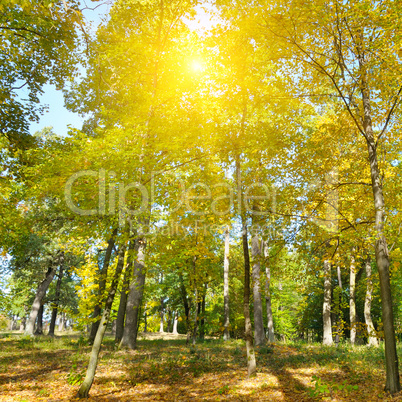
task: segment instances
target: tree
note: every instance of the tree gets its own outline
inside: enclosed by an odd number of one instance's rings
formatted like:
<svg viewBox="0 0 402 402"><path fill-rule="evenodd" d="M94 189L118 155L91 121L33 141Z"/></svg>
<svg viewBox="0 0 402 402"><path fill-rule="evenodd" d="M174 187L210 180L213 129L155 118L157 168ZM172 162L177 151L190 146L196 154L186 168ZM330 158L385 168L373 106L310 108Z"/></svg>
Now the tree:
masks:
<svg viewBox="0 0 402 402"><path fill-rule="evenodd" d="M33 335L35 322L39 311L42 306L42 301L56 273L57 267L63 263L64 256L63 252L58 251L56 255L50 256L48 269L45 278L38 286L31 310L25 330L25 335Z"/></svg>
<svg viewBox="0 0 402 402"><path fill-rule="evenodd" d="M50 336L54 336L54 334L58 309L60 301L61 287L64 271L64 265L62 260L59 269L57 282L56 286L55 297L54 303L53 301L52 306L51 320L49 326L49 330L48 335Z"/></svg>
<svg viewBox="0 0 402 402"><path fill-rule="evenodd" d="M77 396L80 398L88 398L89 392L93 382L98 361L99 352L103 338L110 316L112 306L119 282L124 263L125 250L126 248L124 243L120 245L117 264L105 303L102 316L93 344L87 371L85 378L79 389Z"/></svg>
<svg viewBox="0 0 402 402"><path fill-rule="evenodd" d="M230 265L229 254L230 241L229 234L229 227L226 227L225 232L224 255L224 333L223 338L225 341L230 339L229 324L230 326L230 317L229 313L230 309L229 298L229 263Z"/></svg>
<svg viewBox="0 0 402 402"><path fill-rule="evenodd" d="M94 341L99 325L100 320L98 318L101 312L101 307L103 299L106 286L106 281L111 257L115 242L115 238L117 234L117 229L114 229L108 243L103 260L102 267L100 270L98 278L99 282L98 292L99 300L94 309L93 318L97 320L92 323L91 330L89 337L89 341L92 343Z"/></svg>
<svg viewBox="0 0 402 402"><path fill-rule="evenodd" d="M400 100L402 89L398 80L402 67L398 53L401 46L399 33L400 15L397 1L374 3L367 1L360 1L344 3L337 1L328 4L324 2L307 2L274 3L261 1L259 5L260 9L270 10L268 19L265 15L259 15L265 30L267 39L274 38L286 51L282 59L288 68L294 71L295 85L301 93L313 94L312 85L323 90L321 94L326 94L339 99L355 128L366 144L375 212L374 238L377 264L380 278L382 307L385 339L386 389L393 394L400 390L398 363L396 349L391 290L389 274L389 255L385 232L385 203L377 151L396 135L392 130L393 118ZM393 71L385 76L383 71Z"/></svg>
<svg viewBox="0 0 402 402"><path fill-rule="evenodd" d="M364 312L365 322L367 327L368 339L368 346L378 346L378 341L372 319L371 314L372 293L373 289L372 279L371 274L372 276L371 258L368 256L365 262L366 280L366 291L364 307Z"/></svg>
<svg viewBox="0 0 402 402"><path fill-rule="evenodd" d="M356 340L356 335L357 331L356 326L357 321L356 310L356 271L354 251L353 249L350 262L350 277L349 284L350 300L349 304L350 310L350 338L351 344L355 344Z"/></svg>
<svg viewBox="0 0 402 402"><path fill-rule="evenodd" d="M269 342L271 343L275 342L275 335L273 317L272 311L271 290L271 272L270 261L268 260L269 254L268 241L263 241L263 245L265 261L265 272L266 276L265 287L266 312L267 316L267 331L266 335Z"/></svg>
<svg viewBox="0 0 402 402"><path fill-rule="evenodd" d="M375 213L375 242L376 258L380 279L383 321L384 325L386 370L387 374L386 389L392 393L400 391L398 364L396 349L389 270L389 253L384 231L385 217L385 203L383 193L383 187L378 160L378 146L384 146L390 137L386 135L387 130L392 129L392 119L399 101L402 88L395 78L402 67L398 55L400 44L396 34L400 21L397 2L389 1L380 3L362 2L343 3L336 1L329 6L324 3L320 4L301 3L295 2L288 11L292 16L292 25L284 24L285 19L281 17L281 22L270 20L266 26L270 32L276 31L279 36L283 34L286 43L293 47L294 58L305 63L306 71L310 71L312 80L326 79L329 86L340 99L358 131L366 142L368 155ZM384 66L393 73L384 78ZM317 40L310 41L310 35L314 35Z"/></svg>
<svg viewBox="0 0 402 402"><path fill-rule="evenodd" d="M40 105L39 97L42 93L44 84L54 84L58 89L62 88L66 79L71 78L76 68L76 49L78 42L76 27L82 18L78 8L79 2L74 0L62 1L35 0L28 2L19 0L11 2L1 1L0 32L0 55L2 68L0 74L0 134L8 138L13 146L25 148L32 141L29 137L29 121L38 121L44 107Z"/></svg>

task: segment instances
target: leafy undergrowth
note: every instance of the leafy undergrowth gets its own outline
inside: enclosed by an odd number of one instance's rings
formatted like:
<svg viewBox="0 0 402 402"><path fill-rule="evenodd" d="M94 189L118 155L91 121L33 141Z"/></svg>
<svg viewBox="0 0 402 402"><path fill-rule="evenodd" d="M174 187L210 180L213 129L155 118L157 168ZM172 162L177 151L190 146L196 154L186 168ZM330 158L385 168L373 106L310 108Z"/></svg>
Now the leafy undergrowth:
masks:
<svg viewBox="0 0 402 402"><path fill-rule="evenodd" d="M240 401L378 401L391 400L390 396L383 392L385 377L383 366L383 348L349 347L351 346L326 347L316 344L276 344L271 348L261 348L257 353L258 375L253 379L247 379L245 366L246 358L243 342L239 340L224 341L211 339L197 344L195 348L186 347L183 337L170 336L165 339L140 339L137 351L117 351L111 338L106 339L89 401L187 401L192 400L215 401L227 400ZM90 349L82 336L60 336L53 339L48 337L26 338L16 334L0 334L0 401L66 401L75 400L75 394L84 375ZM396 395L391 401L402 401L402 395Z"/></svg>

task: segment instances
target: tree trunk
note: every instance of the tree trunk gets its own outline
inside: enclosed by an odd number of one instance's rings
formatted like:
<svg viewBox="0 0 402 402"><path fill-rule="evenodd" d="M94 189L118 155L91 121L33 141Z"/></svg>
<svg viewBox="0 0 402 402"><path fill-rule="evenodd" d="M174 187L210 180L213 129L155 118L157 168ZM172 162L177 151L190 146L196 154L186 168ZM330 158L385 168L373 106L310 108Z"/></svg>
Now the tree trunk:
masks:
<svg viewBox="0 0 402 402"><path fill-rule="evenodd" d="M372 125L370 97L366 73L366 61L364 53L360 54L359 63L361 75L361 89L364 113L363 127L368 149L375 214L375 230L376 236L375 247L376 261L379 274L382 309L382 317L384 329L385 349L386 377L386 384L385 389L392 394L396 393L400 391L400 384L398 362L398 356L396 350L396 344L393 313L393 309L390 280L389 267L389 255L387 243L384 232L385 214L385 203L383 194L380 170L378 165L377 148Z"/></svg>
<svg viewBox="0 0 402 402"><path fill-rule="evenodd" d="M26 316L24 316L21 318L20 327L20 331L25 331L26 325Z"/></svg>
<svg viewBox="0 0 402 402"><path fill-rule="evenodd" d="M342 287L341 270L339 263L337 266L337 271L338 283L339 291L337 303L338 303L337 320L337 327L335 339L336 346L338 346L340 341L340 338L342 330L342 299L343 285Z"/></svg>
<svg viewBox="0 0 402 402"><path fill-rule="evenodd" d="M129 245L127 254L127 260L124 275L123 283L120 297L120 301L116 321L116 326L115 341L118 345L120 343L123 336L126 311L127 302L127 298L129 290L129 286L132 279L133 269L133 262L134 258L133 253L135 253L135 242L132 238Z"/></svg>
<svg viewBox="0 0 402 402"><path fill-rule="evenodd" d="M252 242L252 253L253 265L252 269L253 285L254 311L254 330L255 346L260 346L264 344L265 338L263 319L262 302L261 298L260 277L260 264L261 250L259 238L257 233L252 236L251 244Z"/></svg>
<svg viewBox="0 0 402 402"><path fill-rule="evenodd" d="M64 312L59 316L59 320L58 331L61 332L65 330L65 314Z"/></svg>
<svg viewBox="0 0 402 402"><path fill-rule="evenodd" d="M177 328L178 322L178 313L176 312L175 311L174 316L173 329L172 333L174 334L178 334Z"/></svg>
<svg viewBox="0 0 402 402"><path fill-rule="evenodd" d="M355 259L353 253L351 257L350 268L350 299L349 303L350 307L350 341L353 346L356 341L356 321L357 323L356 314L356 304L355 300L356 294L355 296L356 290L356 274Z"/></svg>
<svg viewBox="0 0 402 402"><path fill-rule="evenodd" d="M15 316L13 313L13 315L10 322L10 331L14 331L18 328L16 328L17 320L18 316Z"/></svg>
<svg viewBox="0 0 402 402"><path fill-rule="evenodd" d="M108 271L109 266L112 253L115 242L115 238L117 234L117 229L114 230L110 239L109 239L102 268L99 273L99 283L98 294L99 300L94 309L93 318L97 320L92 323L91 330L89 337L89 342L91 343L94 341L97 331L100 322L98 318L101 314L104 294L105 290Z"/></svg>
<svg viewBox="0 0 402 402"><path fill-rule="evenodd" d="M128 287L126 287L124 283L121 291L120 298L120 299L117 317L116 320L116 324L115 343L119 344L122 338L124 330L124 326L126 310L127 300L127 295ZM124 280L122 281L126 282L127 276L127 271L124 276Z"/></svg>
<svg viewBox="0 0 402 402"><path fill-rule="evenodd" d="M256 361L253 342L252 325L251 325L249 301L250 297L250 264L248 244L247 226L246 217L243 212L242 203L242 192L241 179L240 160L237 155L236 162L236 171L238 191L239 205L242 228L242 239L244 262L244 295L243 306L245 322L245 335L247 358L247 369L249 378L256 376Z"/></svg>
<svg viewBox="0 0 402 402"><path fill-rule="evenodd" d="M230 247L229 227L227 226L225 230L225 238L224 261L224 330L223 337L224 341L230 340L230 334L229 330L230 326L230 319L229 290L229 245Z"/></svg>
<svg viewBox="0 0 402 402"><path fill-rule="evenodd" d="M36 319L38 315L39 310L41 306L41 303L47 291L47 290L55 275L58 261L62 258L63 253L59 252L56 257L52 257L45 279L39 284L31 310L25 331L25 335L34 336L34 327Z"/></svg>
<svg viewBox="0 0 402 402"><path fill-rule="evenodd" d="M37 317L35 330L34 335L43 335L43 320L44 306L42 303L39 309Z"/></svg>
<svg viewBox="0 0 402 402"><path fill-rule="evenodd" d="M123 244L119 251L118 261L105 304L101 320L93 344L86 376L78 392L77 397L82 398L88 398L89 392L93 382L98 362L99 352L109 319L114 298L118 285L124 263L125 247Z"/></svg>
<svg viewBox="0 0 402 402"><path fill-rule="evenodd" d="M198 318L200 310L200 305L198 301L198 291L196 277L196 256L194 256L193 259L192 263L193 267L194 283L195 305L195 309L193 326L192 337L192 345L195 345L196 341L196 337L198 326Z"/></svg>
<svg viewBox="0 0 402 402"><path fill-rule="evenodd" d="M278 282L278 288L277 286L278 293L278 297L279 301L278 306L278 311L281 312L285 310L285 306L283 304L283 297L281 296L282 294L283 289L282 282ZM278 335L283 343L284 342L286 341L286 335L284 334L278 334ZM279 315L282 317L282 314Z"/></svg>
<svg viewBox="0 0 402 402"><path fill-rule="evenodd" d="M191 327L190 322L190 305L188 299L187 292L184 283L183 275L179 272L180 286L180 291L182 299L185 312L186 321L186 333L187 337L186 344L188 344L189 340Z"/></svg>
<svg viewBox="0 0 402 402"><path fill-rule="evenodd" d="M250 268L249 255L247 233L247 228L244 218L243 227L243 248L245 271L244 294L244 302L243 306L245 322L245 337L246 341L247 361L248 377L252 377L256 376L256 362L253 341L251 320L250 319L250 309L249 305L250 289Z"/></svg>
<svg viewBox="0 0 402 402"><path fill-rule="evenodd" d="M144 331L146 334L147 330L147 305L145 302L144 311Z"/></svg>
<svg viewBox="0 0 402 402"><path fill-rule="evenodd" d="M134 275L131 283L127 300L126 315L126 321L120 346L132 349L136 349L136 344L138 331L139 311L141 306L145 281L145 257L146 239L143 237L138 237L135 241L136 258L134 262Z"/></svg>
<svg viewBox="0 0 402 402"><path fill-rule="evenodd" d="M167 309L167 314L168 312L167 317L168 317L167 320L167 332L170 333L171 333L172 325L172 312L169 306Z"/></svg>
<svg viewBox="0 0 402 402"><path fill-rule="evenodd" d="M192 345L194 346L196 343L196 339L198 328L199 316L201 308L201 304L199 301L195 306L195 310L193 326L192 337ZM195 293L195 300L197 300L198 296L198 292L196 288Z"/></svg>
<svg viewBox="0 0 402 402"><path fill-rule="evenodd" d="M331 314L331 265L329 261L325 259L324 264L324 289L323 312L323 345L332 345L333 343L332 335Z"/></svg>
<svg viewBox="0 0 402 402"><path fill-rule="evenodd" d="M266 241L262 244L264 245L265 269L266 275L265 298L266 302L267 322L267 337L269 342L272 343L275 341L274 330L273 318L271 301L270 286L271 280L271 276L268 258L269 254L268 245Z"/></svg>
<svg viewBox="0 0 402 402"><path fill-rule="evenodd" d="M164 301L163 297L161 297L160 302L160 309L159 313L160 317L160 325L159 332L162 333L164 332Z"/></svg>
<svg viewBox="0 0 402 402"><path fill-rule="evenodd" d="M372 319L371 314L372 291L373 289L371 274L372 273L371 264L371 258L367 257L365 264L367 286L366 289L365 301L364 310L365 322L367 327L368 339L368 345L377 347L379 345Z"/></svg>
<svg viewBox="0 0 402 402"><path fill-rule="evenodd" d="M60 301L61 287L64 269L64 264L62 263L59 268L59 272L58 279L56 284L55 299L53 304L52 305L52 313L51 318L48 335L50 336L54 336L56 321L58 310L58 306Z"/></svg>
<svg viewBox="0 0 402 402"><path fill-rule="evenodd" d="M200 339L204 339L205 337L205 314L206 302L206 298L207 284L205 284L205 291L203 295L202 294L201 309L200 330L199 332L200 338Z"/></svg>

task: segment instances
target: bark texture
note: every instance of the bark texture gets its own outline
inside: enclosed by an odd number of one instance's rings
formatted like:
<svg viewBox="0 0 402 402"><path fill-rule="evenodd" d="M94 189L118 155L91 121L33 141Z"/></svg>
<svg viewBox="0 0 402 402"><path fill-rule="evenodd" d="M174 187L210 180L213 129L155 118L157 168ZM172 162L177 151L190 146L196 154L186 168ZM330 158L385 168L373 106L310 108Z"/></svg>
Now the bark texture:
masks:
<svg viewBox="0 0 402 402"><path fill-rule="evenodd" d="M254 234L251 241L252 245L252 253L253 265L252 269L253 285L254 313L254 330L255 346L260 346L264 344L265 340L265 336L263 320L262 301L261 297L260 274L260 266L261 250L260 241L257 234Z"/></svg>
<svg viewBox="0 0 402 402"><path fill-rule="evenodd" d="M164 299L162 296L160 299L160 326L159 331L160 333L164 333Z"/></svg>
<svg viewBox="0 0 402 402"><path fill-rule="evenodd" d="M58 262L61 257L62 253L60 251L56 257L52 257L45 279L39 284L34 300L29 317L27 322L25 331L25 335L34 336L34 328L38 313L41 306L42 299L43 299L55 275L57 267Z"/></svg>
<svg viewBox="0 0 402 402"><path fill-rule="evenodd" d="M110 239L109 239L107 248L105 253L105 257L102 266L102 268L99 273L99 285L98 292L99 302L95 306L93 316L92 317L97 320L92 323L89 339L90 343L94 341L100 321L96 318L100 316L102 309L103 300L106 284L106 280L111 257L115 242L115 238L117 234L117 229L114 230Z"/></svg>
<svg viewBox="0 0 402 402"><path fill-rule="evenodd" d="M352 255L350 265L350 279L349 283L350 293L350 298L349 302L350 312L350 341L353 346L356 341L356 332L357 334L356 327L357 320L356 311L356 304L355 300L356 296L356 271L355 260L354 255Z"/></svg>
<svg viewBox="0 0 402 402"><path fill-rule="evenodd" d="M43 335L43 320L44 306L42 303L39 309L37 317L35 330L34 335Z"/></svg>
<svg viewBox="0 0 402 402"><path fill-rule="evenodd" d="M119 344L123 336L125 319L126 312L127 300L129 289L130 283L132 279L133 271L135 247L135 240L131 238L127 252L127 259L124 273L124 277L120 297L118 312L116 320L115 342Z"/></svg>
<svg viewBox="0 0 402 402"><path fill-rule="evenodd" d="M240 214L242 226L242 239L244 262L244 292L243 307L245 322L245 335L247 358L247 369L249 378L256 376L256 361L253 341L252 326L250 316L250 263L248 243L247 224L245 214L243 213L242 202L241 168L239 156L236 159L236 168L237 184ZM245 117L245 111L243 114L243 125Z"/></svg>
<svg viewBox="0 0 402 402"><path fill-rule="evenodd" d="M331 312L331 265L329 261L325 259L324 264L324 288L323 311L323 345L332 345L333 343L332 335Z"/></svg>
<svg viewBox="0 0 402 402"><path fill-rule="evenodd" d="M120 346L132 349L136 349L136 343L138 331L139 312L142 302L145 279L145 257L146 239L142 237L138 237L135 241L136 258L134 262L134 273L132 282L131 282L127 301L126 314L126 321Z"/></svg>
<svg viewBox="0 0 402 402"><path fill-rule="evenodd" d="M198 302L198 291L196 277L196 258L194 255L192 262L193 269L194 285L195 305L195 309L193 325L192 338L192 345L194 346L196 342L196 338L198 327L200 308L201 307L199 303Z"/></svg>
<svg viewBox="0 0 402 402"><path fill-rule="evenodd" d="M378 165L377 144L374 137L370 99L370 92L368 87L366 59L367 56L361 51L359 58L359 62L361 77L361 90L364 112L363 125L364 135L366 139L368 150L375 214L375 230L376 234L375 249L376 261L379 274L382 309L382 316L384 329L385 351L386 379L386 384L385 389L392 394L394 394L400 391L400 385L398 361L398 356L396 350L396 344L392 300L389 269L390 262L387 243L384 232L385 214L385 205L380 170Z"/></svg>
<svg viewBox="0 0 402 402"><path fill-rule="evenodd" d="M175 311L174 316L173 329L172 333L174 334L178 334L177 326L178 324L178 313L176 312Z"/></svg>
<svg viewBox="0 0 402 402"><path fill-rule="evenodd" d="M268 259L269 255L269 251L267 242L264 242L264 247L265 267L266 278L265 289L266 312L267 314L267 338L270 343L272 343L275 341L274 328L272 309L271 298L270 288L271 280L271 275L269 263Z"/></svg>
<svg viewBox="0 0 402 402"><path fill-rule="evenodd" d="M65 330L65 327L66 317L64 312L62 312L59 317L59 320L58 331L61 332Z"/></svg>
<svg viewBox="0 0 402 402"><path fill-rule="evenodd" d="M243 244L244 264L245 268L244 293L244 299L243 306L245 322L245 334L247 357L247 363L248 377L252 377L256 376L256 361L254 347L253 343L252 328L250 316L250 308L249 304L250 294L250 266L248 245L247 232L247 227L243 221L243 232L242 236Z"/></svg>
<svg viewBox="0 0 402 402"><path fill-rule="evenodd" d="M26 325L26 318L24 315L21 319L20 326L20 331L25 331Z"/></svg>
<svg viewBox="0 0 402 402"><path fill-rule="evenodd" d="M184 283L184 279L182 273L179 273L180 285L180 292L184 308L186 321L185 320L186 326L186 332L187 338L186 342L188 345L188 343L190 339L191 326L190 322L191 300L187 294L186 288Z"/></svg>
<svg viewBox="0 0 402 402"><path fill-rule="evenodd" d="M371 309L372 295L373 287L371 274L372 274L371 262L371 258L369 257L365 261L366 279L366 291L364 309L364 313L368 336L368 345L377 347L379 344L374 325L372 320L371 313Z"/></svg>
<svg viewBox="0 0 402 402"><path fill-rule="evenodd" d="M338 303L337 320L337 329L336 331L335 342L338 347L342 330L342 296L343 288L341 274L341 269L339 263L337 266L337 274L339 291L337 303Z"/></svg>
<svg viewBox="0 0 402 402"><path fill-rule="evenodd" d="M59 269L58 277L56 285L55 295L55 299L52 306L52 312L48 335L50 336L54 336L56 321L58 311L58 307L60 302L61 288L62 280L64 272L64 265L65 264L61 263Z"/></svg>
<svg viewBox="0 0 402 402"><path fill-rule="evenodd" d="M202 340L205 338L205 322L206 302L206 298L207 284L205 284L204 287L204 292L202 296L201 307L200 327L199 335Z"/></svg>
<svg viewBox="0 0 402 402"><path fill-rule="evenodd" d="M80 398L88 398L90 389L92 385L97 367L99 352L109 319L113 302L123 267L124 263L125 246L120 246L118 261L116 268L110 287L105 304L103 312L93 344L91 352L90 359L85 378L78 392L77 397Z"/></svg>
<svg viewBox="0 0 402 402"><path fill-rule="evenodd" d="M229 232L229 227L226 227L225 233L224 264L224 330L223 337L224 341L230 340L230 334L229 330L230 326L230 320L229 315L230 315L229 292L229 246L230 248L229 239L230 241Z"/></svg>

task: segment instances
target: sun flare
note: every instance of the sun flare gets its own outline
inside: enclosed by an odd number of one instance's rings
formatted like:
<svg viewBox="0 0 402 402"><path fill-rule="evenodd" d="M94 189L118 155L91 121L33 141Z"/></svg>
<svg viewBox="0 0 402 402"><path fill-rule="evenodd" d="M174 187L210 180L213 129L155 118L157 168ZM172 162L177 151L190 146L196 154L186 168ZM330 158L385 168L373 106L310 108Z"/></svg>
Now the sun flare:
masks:
<svg viewBox="0 0 402 402"><path fill-rule="evenodd" d="M204 65L198 60L193 60L191 63L191 69L195 72L200 72L204 71Z"/></svg>

